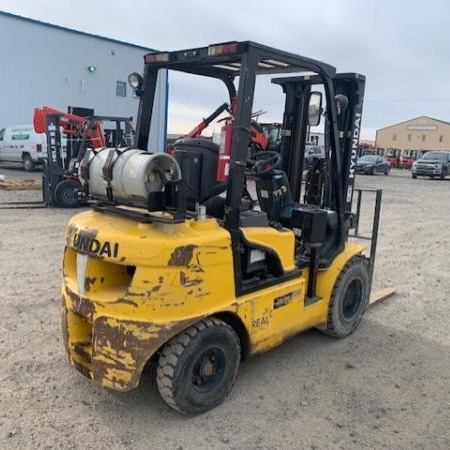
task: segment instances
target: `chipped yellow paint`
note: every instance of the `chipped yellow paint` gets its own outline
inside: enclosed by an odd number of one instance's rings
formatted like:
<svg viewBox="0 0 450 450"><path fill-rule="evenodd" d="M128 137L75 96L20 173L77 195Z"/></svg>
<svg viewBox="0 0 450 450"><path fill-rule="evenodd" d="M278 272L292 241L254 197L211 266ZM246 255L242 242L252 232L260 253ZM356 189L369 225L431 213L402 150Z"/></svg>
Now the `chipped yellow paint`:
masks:
<svg viewBox="0 0 450 450"><path fill-rule="evenodd" d="M304 270L297 278L236 298L234 290L233 266L230 234L213 219L202 221L188 220L180 225L141 224L131 220L88 210L73 217L68 225L67 242L64 258L64 278L62 286L63 324L66 350L71 363L88 377L106 387L117 390L128 390L137 386L145 364L162 345L175 335L205 317L224 312L233 314L240 318L248 333L251 354L267 351L302 330L321 325L326 321L332 288L341 270L350 258L364 249L360 246L349 243L328 269L319 273L317 293L323 298L309 306L304 305L309 270ZM291 231L260 228L247 228L242 231L249 242L269 247L278 254L285 271L294 269L294 235ZM282 302L282 307L274 307L277 301ZM107 249L117 249L116 253Z"/></svg>

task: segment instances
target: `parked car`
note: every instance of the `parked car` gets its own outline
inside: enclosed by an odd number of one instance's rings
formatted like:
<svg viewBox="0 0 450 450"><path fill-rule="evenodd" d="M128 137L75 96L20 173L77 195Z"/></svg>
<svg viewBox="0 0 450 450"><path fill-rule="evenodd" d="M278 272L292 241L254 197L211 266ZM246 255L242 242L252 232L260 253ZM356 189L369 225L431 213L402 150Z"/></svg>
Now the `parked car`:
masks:
<svg viewBox="0 0 450 450"><path fill-rule="evenodd" d="M46 156L46 135L35 133L33 125L20 125L4 128L0 130L0 162L21 163L26 171L33 171L36 165L41 164Z"/></svg>
<svg viewBox="0 0 450 450"><path fill-rule="evenodd" d="M443 179L450 174L450 152L436 151L431 151L426 153L419 159L413 163L411 170L412 174L412 178L417 178L419 176L427 176L431 178L438 177L441 179Z"/></svg>
<svg viewBox="0 0 450 450"><path fill-rule="evenodd" d="M356 173L374 175L378 173L382 173L389 176L390 169L390 165L389 161L385 158L381 156L377 155L367 155L360 157L357 161L355 169Z"/></svg>
<svg viewBox="0 0 450 450"><path fill-rule="evenodd" d="M304 169L308 169L312 168L313 163L314 159L325 159L325 153L323 149L321 147L313 145L306 145L305 147L304 160L303 167Z"/></svg>
<svg viewBox="0 0 450 450"><path fill-rule="evenodd" d="M399 168L400 164L400 159L394 156L386 156L386 160L387 160L390 166L390 167L395 168Z"/></svg>
<svg viewBox="0 0 450 450"><path fill-rule="evenodd" d="M400 168L407 169L411 169L414 162L414 160L412 157L402 156L400 160Z"/></svg>

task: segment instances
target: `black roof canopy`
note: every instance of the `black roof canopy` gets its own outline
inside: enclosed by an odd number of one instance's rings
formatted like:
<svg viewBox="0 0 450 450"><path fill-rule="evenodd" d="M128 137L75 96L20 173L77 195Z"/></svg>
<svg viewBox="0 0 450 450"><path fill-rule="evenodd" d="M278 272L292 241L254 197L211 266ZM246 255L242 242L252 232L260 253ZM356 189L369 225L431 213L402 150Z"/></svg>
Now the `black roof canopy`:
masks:
<svg viewBox="0 0 450 450"><path fill-rule="evenodd" d="M202 75L222 78L239 76L241 69L241 62L244 55L250 54L258 58L257 74L269 74L311 72L332 77L336 73L336 69L332 66L316 60L280 50L250 41L234 42L214 44L204 47L171 52L148 53L145 57L145 64L153 66Z"/></svg>

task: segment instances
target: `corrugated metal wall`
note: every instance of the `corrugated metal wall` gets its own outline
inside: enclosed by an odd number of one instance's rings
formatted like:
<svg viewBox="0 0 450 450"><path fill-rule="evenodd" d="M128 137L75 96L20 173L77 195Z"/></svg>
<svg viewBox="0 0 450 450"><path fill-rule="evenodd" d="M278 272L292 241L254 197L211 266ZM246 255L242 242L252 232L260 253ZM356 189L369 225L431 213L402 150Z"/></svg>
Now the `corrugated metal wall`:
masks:
<svg viewBox="0 0 450 450"><path fill-rule="evenodd" d="M135 98L127 81L128 74L135 71L142 74L144 64L143 57L148 51L147 49L66 30L27 20L6 14L0 14L0 128L13 125L32 123L34 107L51 106L66 112L68 106L93 108L98 115L132 116L136 120L139 100ZM154 111L156 115L152 128L149 148L162 151L165 141L166 73L161 73ZM126 82L126 97L116 96L116 81ZM96 67L95 73L89 72L88 66Z"/></svg>

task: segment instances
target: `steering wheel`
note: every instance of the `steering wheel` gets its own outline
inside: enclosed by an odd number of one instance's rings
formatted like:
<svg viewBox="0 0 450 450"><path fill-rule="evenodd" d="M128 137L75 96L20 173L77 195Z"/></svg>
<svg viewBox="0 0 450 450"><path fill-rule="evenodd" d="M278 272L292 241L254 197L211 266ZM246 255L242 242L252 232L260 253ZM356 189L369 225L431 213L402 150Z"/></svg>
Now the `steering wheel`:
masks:
<svg viewBox="0 0 450 450"><path fill-rule="evenodd" d="M280 166L282 158L281 159L281 154L275 151L261 151L255 153L247 159L246 175L260 176L266 174Z"/></svg>

